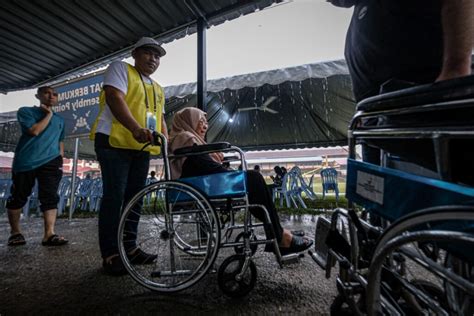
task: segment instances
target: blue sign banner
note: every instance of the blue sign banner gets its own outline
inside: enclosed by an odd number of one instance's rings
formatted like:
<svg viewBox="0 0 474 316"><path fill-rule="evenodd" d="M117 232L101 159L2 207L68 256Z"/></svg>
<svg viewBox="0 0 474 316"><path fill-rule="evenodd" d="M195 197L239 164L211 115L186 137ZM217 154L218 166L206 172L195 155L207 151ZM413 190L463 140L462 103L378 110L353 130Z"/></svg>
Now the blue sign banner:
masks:
<svg viewBox="0 0 474 316"><path fill-rule="evenodd" d="M103 83L103 72L83 79L55 86L58 96L58 104L52 109L64 119L65 123L65 131L66 137L85 135L89 134L95 119L99 111L99 96Z"/></svg>

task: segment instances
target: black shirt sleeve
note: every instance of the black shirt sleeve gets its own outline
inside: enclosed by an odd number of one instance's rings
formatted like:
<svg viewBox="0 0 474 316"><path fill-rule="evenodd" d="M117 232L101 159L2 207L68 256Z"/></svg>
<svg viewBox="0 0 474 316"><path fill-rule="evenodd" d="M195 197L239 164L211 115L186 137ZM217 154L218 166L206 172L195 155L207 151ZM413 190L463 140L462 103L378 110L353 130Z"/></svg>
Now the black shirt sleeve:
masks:
<svg viewBox="0 0 474 316"><path fill-rule="evenodd" d="M229 171L220 164L213 160L208 154L203 154L205 155L191 156L187 157L183 164L182 169L182 173L181 177L188 177L201 176L205 175L225 172Z"/></svg>
<svg viewBox="0 0 474 316"><path fill-rule="evenodd" d="M335 6L340 7L348 8L353 6L357 4L358 1L356 0L326 0Z"/></svg>

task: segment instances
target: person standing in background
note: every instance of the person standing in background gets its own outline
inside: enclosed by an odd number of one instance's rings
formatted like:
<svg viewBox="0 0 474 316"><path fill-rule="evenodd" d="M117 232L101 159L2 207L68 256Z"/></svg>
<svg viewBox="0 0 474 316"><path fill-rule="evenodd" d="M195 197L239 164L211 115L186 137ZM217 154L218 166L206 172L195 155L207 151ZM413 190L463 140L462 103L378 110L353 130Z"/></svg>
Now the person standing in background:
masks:
<svg viewBox="0 0 474 316"><path fill-rule="evenodd" d="M40 203L40 209L43 213L44 221L44 232L42 246L59 246L67 244L68 240L61 236L55 234L55 225L57 213L57 204L59 200L57 192L62 175L64 148L64 120L52 111L58 100L57 94L52 87L45 86L37 89L36 97L40 103L40 107L23 107L18 110L17 116L22 132L19 142L16 148L12 169L12 177L13 183L11 191L11 195L6 204L11 231L8 241L8 246L19 246L27 243L21 231L20 224L21 211L31 193L36 181L38 182L38 195Z"/></svg>

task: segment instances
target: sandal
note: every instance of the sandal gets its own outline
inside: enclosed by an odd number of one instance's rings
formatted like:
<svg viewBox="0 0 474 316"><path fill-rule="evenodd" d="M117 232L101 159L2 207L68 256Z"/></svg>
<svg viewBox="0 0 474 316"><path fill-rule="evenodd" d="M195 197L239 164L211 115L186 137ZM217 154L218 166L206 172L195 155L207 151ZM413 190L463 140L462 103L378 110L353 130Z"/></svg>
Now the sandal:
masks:
<svg viewBox="0 0 474 316"><path fill-rule="evenodd" d="M295 236L305 237L303 236L305 236L305 232L302 230L294 230L290 232L292 233L291 234Z"/></svg>
<svg viewBox="0 0 474 316"><path fill-rule="evenodd" d="M8 240L8 246L16 246L25 245L26 243L24 236L20 233L12 235L11 235Z"/></svg>
<svg viewBox="0 0 474 316"><path fill-rule="evenodd" d="M313 245L313 241L309 239L294 235L293 236L291 242L290 247L279 247L280 252L282 256L290 254L295 253L301 252L309 248Z"/></svg>
<svg viewBox="0 0 474 316"><path fill-rule="evenodd" d="M61 236L59 236L55 234L52 234L46 241L42 241L42 245L45 246L60 246L64 245L68 243L68 240Z"/></svg>

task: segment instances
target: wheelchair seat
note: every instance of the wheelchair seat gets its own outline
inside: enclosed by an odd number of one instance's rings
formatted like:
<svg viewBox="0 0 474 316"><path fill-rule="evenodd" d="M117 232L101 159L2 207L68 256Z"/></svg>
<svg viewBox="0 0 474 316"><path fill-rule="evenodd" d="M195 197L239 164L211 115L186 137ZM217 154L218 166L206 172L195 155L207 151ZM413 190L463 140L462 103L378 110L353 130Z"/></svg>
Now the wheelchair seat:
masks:
<svg viewBox="0 0 474 316"><path fill-rule="evenodd" d="M354 314L385 315L472 315L474 310L474 254L471 250L474 244L474 167L471 150L474 140L474 75L463 78L409 88L373 97L359 103L349 130L349 156L347 168L346 196L349 202L349 209L339 208L334 210L330 221L318 218L315 234L316 248L311 255L315 262L326 271L327 278L338 261L337 287L339 292L330 309L333 315L347 312L346 304ZM356 143L362 143L381 150L381 166L356 160ZM387 87L402 86L404 82L387 83ZM432 171L420 175L419 165ZM365 209L360 214L354 204Z"/></svg>
<svg viewBox="0 0 474 316"><path fill-rule="evenodd" d="M360 134L369 129L376 132L369 137L364 137L365 143L440 174L440 178L470 185L474 184L474 168L471 163L472 158L467 153L474 143L474 76L467 76L461 78L430 84L418 86L384 94L367 99L359 103L357 107L357 112L351 124L351 130L354 135Z"/></svg>
<svg viewBox="0 0 474 316"><path fill-rule="evenodd" d="M376 111L396 109L426 104L434 104L474 98L474 75L464 77L438 82L416 86L409 88L374 96L361 101L357 106L357 111L372 112Z"/></svg>
<svg viewBox="0 0 474 316"><path fill-rule="evenodd" d="M243 197L246 193L246 173L243 171L231 171L229 172L219 173L202 176L182 178L178 179L177 181L191 185L206 194L210 199L229 198Z"/></svg>

